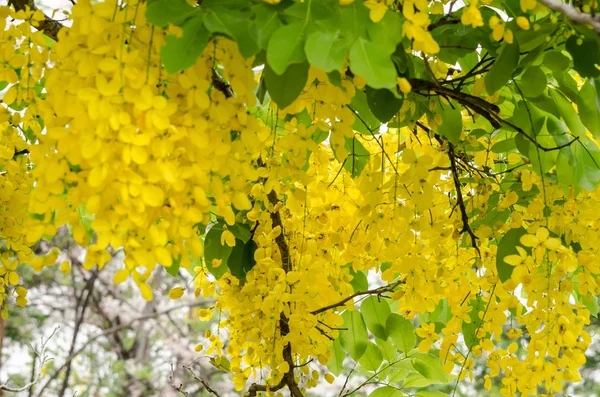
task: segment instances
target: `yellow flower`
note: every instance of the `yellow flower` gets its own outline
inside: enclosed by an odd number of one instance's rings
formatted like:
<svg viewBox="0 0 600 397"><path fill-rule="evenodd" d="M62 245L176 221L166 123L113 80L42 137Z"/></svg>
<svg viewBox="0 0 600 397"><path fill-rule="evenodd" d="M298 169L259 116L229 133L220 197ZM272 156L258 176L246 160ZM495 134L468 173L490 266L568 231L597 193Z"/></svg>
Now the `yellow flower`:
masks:
<svg viewBox="0 0 600 397"><path fill-rule="evenodd" d="M410 83L407 79L403 77L399 77L397 80L397 82L398 86L403 93L406 94L412 91L412 87Z"/></svg>
<svg viewBox="0 0 600 397"><path fill-rule="evenodd" d="M184 293L184 291L183 287L179 286L177 287L175 287L169 291L169 295L170 299L176 300L182 297Z"/></svg>

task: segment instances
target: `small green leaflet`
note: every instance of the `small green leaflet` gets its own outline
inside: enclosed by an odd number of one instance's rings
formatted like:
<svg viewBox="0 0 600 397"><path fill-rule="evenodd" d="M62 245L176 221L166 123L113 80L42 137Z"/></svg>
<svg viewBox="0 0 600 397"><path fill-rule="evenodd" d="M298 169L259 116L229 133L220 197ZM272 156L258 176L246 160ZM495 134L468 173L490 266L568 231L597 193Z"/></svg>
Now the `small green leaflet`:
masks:
<svg viewBox="0 0 600 397"><path fill-rule="evenodd" d="M255 16L253 23L253 26L256 32L258 43L261 49L266 49L273 32L274 32L283 25L279 17L279 14L273 5L272 6L265 4L259 4L252 7L252 11Z"/></svg>
<svg viewBox="0 0 600 397"><path fill-rule="evenodd" d="M589 78L582 87L577 96L577 106L580 118L583 123L596 139L600 139L600 96L597 90L598 82Z"/></svg>
<svg viewBox="0 0 600 397"><path fill-rule="evenodd" d="M204 247L204 256L206 265L211 274L217 279L219 279L228 271L227 262L232 252L233 248L226 245L221 245L221 236L223 229L223 223L219 222L212 226L205 236ZM222 260L221 265L215 268L212 263L214 259Z"/></svg>
<svg viewBox="0 0 600 397"><path fill-rule="evenodd" d="M454 108L447 107L441 114L442 119L442 123L437 129L438 134L448 139L451 143L456 144L460 143L460 138L462 131L462 115L459 107Z"/></svg>
<svg viewBox="0 0 600 397"><path fill-rule="evenodd" d="M424 353L417 353L412 359L413 368L423 376L429 380L438 383L449 383L452 379L452 375L447 374L443 368L441 363L440 358Z"/></svg>
<svg viewBox="0 0 600 397"><path fill-rule="evenodd" d="M322 69L328 73L339 69L344 66L346 50L345 42L340 35L340 31L330 32L317 30L310 34L307 38L305 45L305 52L308 60L312 66Z"/></svg>
<svg viewBox="0 0 600 397"><path fill-rule="evenodd" d="M573 106L570 101L566 98L558 91L554 89L550 89L550 94L559 110L560 114L573 134L578 137L584 137L586 133L586 128L582 123Z"/></svg>
<svg viewBox="0 0 600 397"><path fill-rule="evenodd" d="M186 0L156 0L155 1L149 2L145 15L148 22L159 27L164 28L170 24L179 25L192 15L199 12L199 8L192 7Z"/></svg>
<svg viewBox="0 0 600 397"><path fill-rule="evenodd" d="M600 76L600 71L596 68L595 64L600 63L598 59L600 56L600 52L598 44L596 40L588 39L583 40L581 45L577 44L579 38L576 34L569 37L566 42L565 45L566 50L571 54L574 64L574 69L579 73L581 77L590 77L595 78Z"/></svg>
<svg viewBox="0 0 600 397"><path fill-rule="evenodd" d="M332 351L333 349L333 355L327 363L327 367L334 375L338 376L342 373L344 369L343 362L346 356L346 354L343 349L339 338L333 342Z"/></svg>
<svg viewBox="0 0 600 397"><path fill-rule="evenodd" d="M486 90L490 96L506 84L512 76L517 67L519 59L519 47L516 42L512 44L505 43L502 48L500 53L489 72L486 75L484 79Z"/></svg>
<svg viewBox="0 0 600 397"><path fill-rule="evenodd" d="M383 361L383 357L382 353L380 349L377 345L372 342L368 342L367 348L366 348L365 352L361 358L360 357L359 363L362 367L369 371L377 371Z"/></svg>
<svg viewBox="0 0 600 397"><path fill-rule="evenodd" d="M285 70L283 74L276 74L269 65L265 65L264 75L265 79L265 83L272 100L277 104L279 108L284 108L292 104L297 97L301 94L307 82L309 67L308 63L305 62L297 64L292 64Z"/></svg>
<svg viewBox="0 0 600 397"><path fill-rule="evenodd" d="M370 296L362 302L360 309L368 329L374 335L380 339L387 340L388 334L386 331L386 322L391 311L386 300L374 296Z"/></svg>
<svg viewBox="0 0 600 397"><path fill-rule="evenodd" d="M257 247L256 243L252 240L245 242L237 238L236 239L236 244L231 253L227 261L227 266L233 276L234 276L243 283L245 281L247 273L253 268L256 263L254 257L254 252L256 251Z"/></svg>
<svg viewBox="0 0 600 397"><path fill-rule="evenodd" d="M496 260L496 267L498 276L502 282L509 280L514 269L514 267L504 262L504 258L509 255L517 255L518 253L516 246L520 245L519 241L521 236L527 233L523 227L516 229L512 229L505 233L498 245Z"/></svg>
<svg viewBox="0 0 600 397"><path fill-rule="evenodd" d="M521 77L520 82L520 87L524 95L528 97L537 97L541 95L544 91L547 85L547 81L546 76L542 70L539 66L531 66L525 71Z"/></svg>
<svg viewBox="0 0 600 397"><path fill-rule="evenodd" d="M591 298L587 296L583 295L579 297L581 302L582 303L583 303L590 312L591 316L598 318L598 315L600 308L598 301L598 297L594 295L591 295Z"/></svg>
<svg viewBox="0 0 600 397"><path fill-rule="evenodd" d="M406 395L399 390L390 386L384 386L375 390L370 394L369 393L369 397L403 397Z"/></svg>
<svg viewBox="0 0 600 397"><path fill-rule="evenodd" d="M394 343L397 348L406 354L414 348L416 344L416 337L413 324L401 316L395 313L389 315L386 321L386 331Z"/></svg>
<svg viewBox="0 0 600 397"><path fill-rule="evenodd" d="M185 69L193 65L206 47L210 34L208 30L204 27L203 16L197 15L186 21L182 26L183 36L179 37L171 35L165 37L165 44L160 50L161 59L167 72L172 74Z"/></svg>
<svg viewBox="0 0 600 397"><path fill-rule="evenodd" d="M347 309L342 315L344 322L342 326L343 330L340 331L340 341L342 346L356 362L362 357L366 350L369 342L368 339L368 333L361 313L355 310L351 311Z"/></svg>
<svg viewBox="0 0 600 397"><path fill-rule="evenodd" d="M386 88L393 89L396 85L396 70L391 58L390 54L376 44L361 37L352 45L349 53L350 65L352 72L363 77L368 85L376 89Z"/></svg>
<svg viewBox="0 0 600 397"><path fill-rule="evenodd" d="M273 33L269 41L267 49L267 62L273 72L278 75L283 75L291 64L301 63L306 59L304 51L304 25L300 23L295 23L282 26Z"/></svg>
<svg viewBox="0 0 600 397"><path fill-rule="evenodd" d="M382 123L386 123L393 117L398 114L403 102L403 99L399 99L393 92L387 89L379 89L377 90L367 86L365 90L368 104L371 111Z"/></svg>
<svg viewBox="0 0 600 397"><path fill-rule="evenodd" d="M359 176L368 163L370 157L370 153L362 144L356 137L352 138L345 137L345 148L349 153L344 165L344 167L347 171L351 173L352 177L356 177Z"/></svg>

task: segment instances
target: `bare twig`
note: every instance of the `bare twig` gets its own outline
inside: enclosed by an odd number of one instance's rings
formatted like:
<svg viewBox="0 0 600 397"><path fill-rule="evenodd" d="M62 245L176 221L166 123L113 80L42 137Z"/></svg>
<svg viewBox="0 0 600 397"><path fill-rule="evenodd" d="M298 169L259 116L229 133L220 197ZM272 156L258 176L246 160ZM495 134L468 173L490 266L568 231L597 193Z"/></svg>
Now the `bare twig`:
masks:
<svg viewBox="0 0 600 397"><path fill-rule="evenodd" d="M195 374L190 366L184 366L184 367L192 376L192 377L203 385L206 391L212 394L217 397L220 397L220 394L213 389L212 388L205 379L204 379L200 377Z"/></svg>
<svg viewBox="0 0 600 397"><path fill-rule="evenodd" d="M210 302L199 302L197 303L180 305L169 308L162 311L153 313L135 318L125 323L104 330L98 333L89 339L78 349L66 358L64 363L53 372L37 394L37 397L41 397L43 392L53 380L57 378L60 373L67 367L68 363L81 353L91 344L98 339L130 327L137 322L155 318L164 315L173 311L185 308L208 305Z"/></svg>
<svg viewBox="0 0 600 397"><path fill-rule="evenodd" d="M43 368L48 361L53 360L45 354L45 350L47 345L50 340L56 333L60 328L60 326L57 326L50 335L45 341L41 338L39 351L37 351L31 346L30 346L39 364L39 367L37 373L33 379L27 384L21 387L10 387L7 382L3 384L0 384L0 390L10 392L17 393L21 392L26 391L32 388L39 380L43 371ZM33 364L35 367L35 359Z"/></svg>

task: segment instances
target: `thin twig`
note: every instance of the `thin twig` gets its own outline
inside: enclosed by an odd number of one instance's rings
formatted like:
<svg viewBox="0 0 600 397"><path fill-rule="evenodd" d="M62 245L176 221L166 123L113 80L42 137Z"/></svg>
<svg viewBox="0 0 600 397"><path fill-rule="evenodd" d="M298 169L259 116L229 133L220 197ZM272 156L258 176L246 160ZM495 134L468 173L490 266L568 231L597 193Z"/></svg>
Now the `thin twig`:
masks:
<svg viewBox="0 0 600 397"><path fill-rule="evenodd" d="M48 358L45 354L45 350L47 345L50 340L56 333L60 328L58 325L52 332L48 338L44 341L42 336L39 352L32 347L31 347L33 352L39 363L39 368L34 378L27 384L21 387L12 387L8 386L8 382L0 385L0 390L15 393L23 392L32 388L39 380L43 371L45 364L52 359ZM35 359L33 364L35 367Z"/></svg>

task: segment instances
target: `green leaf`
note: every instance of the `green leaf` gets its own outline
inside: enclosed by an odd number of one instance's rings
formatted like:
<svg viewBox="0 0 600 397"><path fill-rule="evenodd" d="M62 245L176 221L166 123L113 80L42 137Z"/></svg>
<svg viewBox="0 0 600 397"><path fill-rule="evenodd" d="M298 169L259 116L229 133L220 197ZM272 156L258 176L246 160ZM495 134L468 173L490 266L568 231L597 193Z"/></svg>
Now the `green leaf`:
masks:
<svg viewBox="0 0 600 397"><path fill-rule="evenodd" d="M543 93L546 88L547 84L546 76L542 70L539 66L530 66L521 77L520 82L520 86L521 90L525 96L530 97L537 97Z"/></svg>
<svg viewBox="0 0 600 397"><path fill-rule="evenodd" d="M569 67L570 61L568 57L563 55L560 51L556 50L554 51L550 51L546 53L544 57L543 66L549 69L554 72L561 72L565 70Z"/></svg>
<svg viewBox="0 0 600 397"><path fill-rule="evenodd" d="M565 48L572 56L574 64L574 69L579 73L581 77L592 77L594 78L600 76L600 71L595 66L598 61L600 51L596 40L588 39L583 40L582 44L580 45L576 42L580 39L576 35L572 35L567 40L565 44Z"/></svg>
<svg viewBox="0 0 600 397"><path fill-rule="evenodd" d="M449 394L441 392L442 391L432 390L423 390L418 392L417 392L416 396L419 397L449 397Z"/></svg>
<svg viewBox="0 0 600 397"><path fill-rule="evenodd" d="M386 331L393 341L396 347L404 353L406 354L414 348L416 344L416 337L413 324L401 316L395 313L389 315L386 321Z"/></svg>
<svg viewBox="0 0 600 397"><path fill-rule="evenodd" d="M368 24L367 28L369 39L373 42L386 49L389 53L393 53L396 49L397 45L402 41L402 20L398 13L386 12L383 19L377 23Z"/></svg>
<svg viewBox="0 0 600 397"><path fill-rule="evenodd" d="M4 90L7 86L8 88L9 83L5 81L0 81L0 91Z"/></svg>
<svg viewBox="0 0 600 397"><path fill-rule="evenodd" d="M346 354L343 349L339 338L334 340L332 348L333 356L328 360L327 367L334 375L338 376L342 373L344 369L343 362L346 356Z"/></svg>
<svg viewBox="0 0 600 397"><path fill-rule="evenodd" d="M271 37L276 30L282 26L282 23L279 17L279 14L274 6L263 4L252 6L252 11L256 17L252 24L252 25L256 32L258 43L261 49L266 49Z"/></svg>
<svg viewBox="0 0 600 397"><path fill-rule="evenodd" d="M390 386L384 386L377 389L376 389L371 393L370 393L368 397L404 397L405 395L404 393L397 389Z"/></svg>
<svg viewBox="0 0 600 397"><path fill-rule="evenodd" d="M462 131L462 115L460 110L458 107L454 108L448 107L441 112L442 124L438 128L437 133L442 136L448 139L451 143L456 144L460 142L460 138Z"/></svg>
<svg viewBox="0 0 600 397"><path fill-rule="evenodd" d="M515 43L511 44L505 43L502 48L498 57L490 70L485 77L485 84L486 90L490 96L506 84L512 76L517 67L519 59L519 46Z"/></svg>
<svg viewBox="0 0 600 397"><path fill-rule="evenodd" d="M204 256L206 265L209 271L216 279L220 279L228 270L227 263L230 255L231 255L233 248L226 245L221 245L221 236L223 229L223 223L219 222L212 227L206 234L204 244ZM212 263L214 259L218 259L222 260L221 265L215 268Z"/></svg>
<svg viewBox="0 0 600 397"><path fill-rule="evenodd" d="M427 354L421 353L417 353L412 359L412 363L414 368L423 376L428 379L440 383L448 383L452 380L452 376L446 373L443 368L441 363L440 358Z"/></svg>
<svg viewBox="0 0 600 397"><path fill-rule="evenodd" d="M348 156L345 162L344 167L353 177L359 176L368 163L370 157L370 153L362 144L356 137L352 138L345 137L345 147L348 152Z"/></svg>
<svg viewBox="0 0 600 397"><path fill-rule="evenodd" d="M272 100L277 104L279 108L284 108L292 104L297 97L301 94L307 82L309 67L308 63L304 63L294 64L290 65L283 74L278 75L273 71L269 65L265 65L265 83Z"/></svg>
<svg viewBox="0 0 600 397"><path fill-rule="evenodd" d="M386 123L393 117L398 114L404 100L396 97L393 92L387 89L374 89L367 86L365 90L368 104L371 111L382 123Z"/></svg>
<svg viewBox="0 0 600 397"><path fill-rule="evenodd" d="M248 58L256 54L260 49L258 45L255 32L251 28L251 23L246 16L242 14L238 11L234 11L226 8L219 7L209 11L204 18L206 28L212 33L220 33L225 35L236 41L241 54L246 58Z"/></svg>
<svg viewBox="0 0 600 397"><path fill-rule="evenodd" d="M495 153L506 153L516 149L516 145L515 140L514 138L510 138L496 143L492 146L490 150Z"/></svg>
<svg viewBox="0 0 600 397"><path fill-rule="evenodd" d="M519 245L520 237L527 233L523 227L516 229L512 229L505 233L498 245L496 260L496 267L498 276L502 282L509 280L514 269L514 267L504 262L504 258L509 255L517 255L518 253L516 246Z"/></svg>
<svg viewBox="0 0 600 397"><path fill-rule="evenodd" d="M365 291L368 289L368 281L366 276L364 272L363 271L359 271L355 272L350 266L350 273L353 277L353 278L350 282L353 288L354 292Z"/></svg>
<svg viewBox="0 0 600 397"><path fill-rule="evenodd" d="M181 262L181 255L180 255L173 261L172 265L166 268L165 269L169 275L173 277L177 277L178 276Z"/></svg>
<svg viewBox="0 0 600 397"><path fill-rule="evenodd" d="M365 37L367 34L367 27L371 23L369 13L369 9L365 6L363 2L355 1L352 4L339 7L341 25L343 29L349 36L349 38L353 41L361 37Z"/></svg>
<svg viewBox="0 0 600 397"><path fill-rule="evenodd" d="M570 101L565 98L561 93L554 89L550 89L550 94L553 99L559 110L560 114L565 121L571 132L576 136L581 138L585 136L586 130Z"/></svg>
<svg viewBox="0 0 600 397"><path fill-rule="evenodd" d="M351 110L356 114L355 121L353 125L353 129L367 135L371 135L371 132L378 130L381 125L380 121L372 112L369 105L366 90L357 90L351 101L350 106Z"/></svg>
<svg viewBox="0 0 600 397"><path fill-rule="evenodd" d="M165 44L160 50L161 59L167 72L171 74L181 71L193 65L204 50L208 42L210 34L208 30L204 27L202 16L198 15L185 22L182 26L183 36L179 37L171 35L165 37Z"/></svg>
<svg viewBox="0 0 600 397"><path fill-rule="evenodd" d="M370 371L376 371L380 367L383 360L383 356L378 346L372 342L368 342L367 348L366 348L365 352L361 358L360 357L359 363L362 367Z"/></svg>
<svg viewBox="0 0 600 397"><path fill-rule="evenodd" d="M423 387L428 386L432 384L439 383L428 379L419 373L410 373L405 377L403 384L403 388L412 387L410 388L419 387Z"/></svg>
<svg viewBox="0 0 600 397"><path fill-rule="evenodd" d="M330 32L317 30L308 36L305 45L305 50L307 58L312 66L322 69L326 72L331 72L339 69L344 66L346 50L345 42L340 35L340 31Z"/></svg>
<svg viewBox="0 0 600 397"><path fill-rule="evenodd" d="M589 78L582 87L577 98L577 106L580 118L583 123L596 139L600 139L600 96L597 90L597 82Z"/></svg>
<svg viewBox="0 0 600 397"><path fill-rule="evenodd" d="M395 88L397 74L389 53L379 46L361 37L352 46L349 53L350 65L352 72L363 77L368 85L375 89L386 88L391 89Z"/></svg>
<svg viewBox="0 0 600 397"><path fill-rule="evenodd" d="M598 297L594 295L590 298L587 296L583 295L579 297L582 304L583 303L590 312L590 313L593 317L598 318L598 313L600 309L600 307L598 301Z"/></svg>
<svg viewBox="0 0 600 397"><path fill-rule="evenodd" d="M231 274L243 282L246 278L247 273L253 268L256 263L254 256L254 252L256 251L257 247L256 243L252 240L250 240L245 243L241 240L236 238L236 245L233 249L227 261L227 266L230 270Z"/></svg>
<svg viewBox="0 0 600 397"><path fill-rule="evenodd" d="M342 346L356 362L362 357L366 350L368 345L368 334L363 317L362 317L361 313L355 310L351 311L347 310L341 315L344 321L342 328L346 328L340 331L340 341Z"/></svg>
<svg viewBox="0 0 600 397"><path fill-rule="evenodd" d="M156 0L149 3L147 7L145 15L148 22L154 25L164 28L170 24L179 25L189 17L198 12L200 9L190 6L186 0Z"/></svg>
<svg viewBox="0 0 600 397"><path fill-rule="evenodd" d="M278 75L282 75L291 64L299 63L305 60L304 45L304 25L300 23L292 23L294 24L285 25L277 29L272 35L269 41L267 49L267 61L273 72Z"/></svg>
<svg viewBox="0 0 600 397"><path fill-rule="evenodd" d="M578 141L575 146L577 160L574 169L575 169L574 180L580 187L589 191L593 191L597 187L600 182L600 152L597 146L587 138L585 138Z"/></svg>
<svg viewBox="0 0 600 397"><path fill-rule="evenodd" d="M368 329L374 335L380 339L387 340L388 336L386 329L386 322L391 312L388 302L375 296L370 296L364 300L360 307L360 309Z"/></svg>
<svg viewBox="0 0 600 397"><path fill-rule="evenodd" d="M251 238L251 231L249 225L241 223L236 222L234 225L230 225L228 226L228 230L238 239L242 240L244 242L242 243L247 243Z"/></svg>

